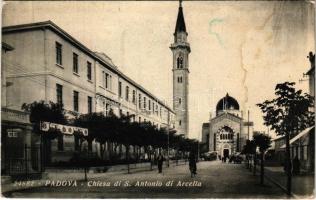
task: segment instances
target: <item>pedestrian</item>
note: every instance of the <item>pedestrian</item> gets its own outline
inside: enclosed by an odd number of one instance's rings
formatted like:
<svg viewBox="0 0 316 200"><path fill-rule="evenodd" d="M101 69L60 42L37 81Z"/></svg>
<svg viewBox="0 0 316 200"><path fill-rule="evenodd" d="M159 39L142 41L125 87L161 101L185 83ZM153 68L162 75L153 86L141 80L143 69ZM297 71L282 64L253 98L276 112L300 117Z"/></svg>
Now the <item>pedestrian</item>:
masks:
<svg viewBox="0 0 316 200"><path fill-rule="evenodd" d="M296 155L292 162L293 164L293 175L298 175L300 172L300 162L297 156Z"/></svg>
<svg viewBox="0 0 316 200"><path fill-rule="evenodd" d="M162 173L162 167L164 158L161 154L160 152L157 159L158 163L158 169L159 173Z"/></svg>
<svg viewBox="0 0 316 200"><path fill-rule="evenodd" d="M196 171L196 159L194 153L191 151L189 155L189 168L191 173L191 177L193 177L197 174Z"/></svg>

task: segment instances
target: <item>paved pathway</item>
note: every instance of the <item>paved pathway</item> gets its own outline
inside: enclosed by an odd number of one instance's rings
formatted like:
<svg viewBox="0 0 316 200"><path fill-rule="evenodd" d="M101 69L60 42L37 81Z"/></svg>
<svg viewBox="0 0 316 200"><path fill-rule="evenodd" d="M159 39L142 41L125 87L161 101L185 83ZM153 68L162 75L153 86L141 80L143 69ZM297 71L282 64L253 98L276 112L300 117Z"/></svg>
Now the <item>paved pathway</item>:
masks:
<svg viewBox="0 0 316 200"><path fill-rule="evenodd" d="M41 186L17 191L18 187L15 187L16 191L12 192L8 192L3 195L11 197L56 198L270 198L287 198L286 194L278 187L267 181L265 186L259 185L259 178L252 175L252 173L245 169L243 165L223 163L216 161L210 161L208 162L202 162L198 163L198 175L191 179L187 165L182 165L164 169L163 174L159 174L155 171L138 172L131 174L106 173L94 174L88 174L89 182L76 181L77 186L71 187L66 186L62 187L52 186L52 179L47 180L35 181L38 186ZM56 177L58 181L62 176L64 180L73 180L84 176L81 174L68 174ZM120 186L113 186L118 181L122 181ZM166 184L173 182L172 186L166 186ZM55 180L54 185L58 184ZM47 181L50 181L49 185Z"/></svg>
<svg viewBox="0 0 316 200"><path fill-rule="evenodd" d="M292 177L292 193L298 198L313 198L314 194L314 186L315 188L314 179L314 175L297 175ZM283 167L265 167L266 176L267 176L285 189L286 188L287 178L286 174L284 172Z"/></svg>

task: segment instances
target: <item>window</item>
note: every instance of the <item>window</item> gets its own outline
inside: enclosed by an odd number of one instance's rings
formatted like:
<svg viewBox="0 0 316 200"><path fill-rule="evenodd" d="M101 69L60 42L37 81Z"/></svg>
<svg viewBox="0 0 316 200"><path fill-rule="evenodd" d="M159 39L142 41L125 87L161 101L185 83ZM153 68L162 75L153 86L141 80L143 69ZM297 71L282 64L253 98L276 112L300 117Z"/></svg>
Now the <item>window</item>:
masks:
<svg viewBox="0 0 316 200"><path fill-rule="evenodd" d="M75 91L73 91L73 104L74 108L73 106L74 111L78 112L79 108L79 92Z"/></svg>
<svg viewBox="0 0 316 200"><path fill-rule="evenodd" d="M129 99L129 88L130 87L126 86L126 101L130 100Z"/></svg>
<svg viewBox="0 0 316 200"><path fill-rule="evenodd" d="M136 101L136 94L135 90L133 90L132 95L132 101L135 105Z"/></svg>
<svg viewBox="0 0 316 200"><path fill-rule="evenodd" d="M119 97L122 97L122 82L119 81L118 88Z"/></svg>
<svg viewBox="0 0 316 200"><path fill-rule="evenodd" d="M60 43L56 42L55 44L56 48L56 64L61 65L62 65L62 45Z"/></svg>
<svg viewBox="0 0 316 200"><path fill-rule="evenodd" d="M64 146L63 135L59 135L58 138L58 151L63 151L64 150Z"/></svg>
<svg viewBox="0 0 316 200"><path fill-rule="evenodd" d="M143 100L143 108L146 109L146 97L144 97Z"/></svg>
<svg viewBox="0 0 316 200"><path fill-rule="evenodd" d="M105 73L105 88L108 89L109 87L109 74L107 73Z"/></svg>
<svg viewBox="0 0 316 200"><path fill-rule="evenodd" d="M162 115L162 107L160 107L160 118Z"/></svg>
<svg viewBox="0 0 316 200"><path fill-rule="evenodd" d="M112 90L112 77L113 76L109 75L109 89Z"/></svg>
<svg viewBox="0 0 316 200"><path fill-rule="evenodd" d="M156 103L156 109L155 109L157 117L158 115L158 105Z"/></svg>
<svg viewBox="0 0 316 200"><path fill-rule="evenodd" d="M152 104L152 113L154 113L155 109L154 102Z"/></svg>
<svg viewBox="0 0 316 200"><path fill-rule="evenodd" d="M139 94L139 103L138 101L139 105L139 108L141 108L141 94Z"/></svg>
<svg viewBox="0 0 316 200"><path fill-rule="evenodd" d="M57 103L61 105L63 104L63 86L59 84L56 84L56 89Z"/></svg>
<svg viewBox="0 0 316 200"><path fill-rule="evenodd" d="M179 126L181 126L181 122L182 123L180 119L179 121Z"/></svg>
<svg viewBox="0 0 316 200"><path fill-rule="evenodd" d="M91 63L89 62L87 62L87 76L88 80L91 80L92 78L92 72Z"/></svg>
<svg viewBox="0 0 316 200"><path fill-rule="evenodd" d="M109 114L110 108L110 106L107 102L106 105L106 116L110 115Z"/></svg>
<svg viewBox="0 0 316 200"><path fill-rule="evenodd" d="M141 117L139 117L139 122L141 122Z"/></svg>
<svg viewBox="0 0 316 200"><path fill-rule="evenodd" d="M102 78L101 76L102 82L102 87L106 88L105 87L105 73L106 72L102 71Z"/></svg>
<svg viewBox="0 0 316 200"><path fill-rule="evenodd" d="M182 69L183 67L183 59L181 55L177 58L177 69Z"/></svg>
<svg viewBox="0 0 316 200"><path fill-rule="evenodd" d="M92 97L88 96L88 113L92 113Z"/></svg>
<svg viewBox="0 0 316 200"><path fill-rule="evenodd" d="M181 98L179 98L178 101L179 101L179 105L181 105Z"/></svg>
<svg viewBox="0 0 316 200"><path fill-rule="evenodd" d="M78 66L79 68L78 63L78 55L75 53L73 53L73 72L78 73Z"/></svg>
<svg viewBox="0 0 316 200"><path fill-rule="evenodd" d="M148 109L150 112L151 108L151 100L149 98L148 103Z"/></svg>
<svg viewBox="0 0 316 200"><path fill-rule="evenodd" d="M177 78L178 83L182 83L182 76L180 76L178 77Z"/></svg>

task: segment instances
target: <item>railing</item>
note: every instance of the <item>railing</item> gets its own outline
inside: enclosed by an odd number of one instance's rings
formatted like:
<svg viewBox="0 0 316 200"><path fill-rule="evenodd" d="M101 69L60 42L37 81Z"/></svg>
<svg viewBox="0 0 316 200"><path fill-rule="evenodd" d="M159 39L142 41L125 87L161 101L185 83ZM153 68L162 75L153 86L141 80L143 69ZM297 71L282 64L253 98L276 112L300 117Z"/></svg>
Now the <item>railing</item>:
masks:
<svg viewBox="0 0 316 200"><path fill-rule="evenodd" d="M30 123L29 118L29 114L25 112L16 110L9 109L4 107L2 107L1 110L1 114L2 120L4 120L16 122L26 123Z"/></svg>

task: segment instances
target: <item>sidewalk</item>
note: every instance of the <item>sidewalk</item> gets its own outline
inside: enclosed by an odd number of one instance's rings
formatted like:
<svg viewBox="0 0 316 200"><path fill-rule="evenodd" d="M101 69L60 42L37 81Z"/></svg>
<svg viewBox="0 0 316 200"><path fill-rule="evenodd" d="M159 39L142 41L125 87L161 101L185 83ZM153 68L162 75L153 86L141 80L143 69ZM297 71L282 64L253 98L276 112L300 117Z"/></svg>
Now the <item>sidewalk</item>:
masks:
<svg viewBox="0 0 316 200"><path fill-rule="evenodd" d="M297 176L292 176L292 193L294 197L299 198L314 198L314 175L295 175ZM281 187L286 190L287 178L286 174L284 172L283 167L275 166L277 167L265 167L265 176L266 176ZM257 166L257 169L260 174L260 166Z"/></svg>
<svg viewBox="0 0 316 200"><path fill-rule="evenodd" d="M43 178L39 180L29 181L22 181L21 184L17 187L15 182L5 181L1 182L1 193L10 192L16 190L24 190L28 189L41 187L37 183L41 182L41 184L47 180L54 181L73 180L80 181L84 181L85 174L83 169L71 170L66 170L58 169L56 170L48 170L48 172L44 172ZM90 180L97 179L101 177L111 177L109 176L128 174L127 167L126 164L125 168L118 167L118 169L110 170L106 172L95 172L95 170L89 170L87 174L87 179ZM143 167L138 167L134 164L130 164L130 174L156 171L158 166L154 164L151 171L150 165ZM174 162L170 162L170 167L167 167L167 162L164 162L164 166L165 170L169 170L176 167L184 165L186 162L183 160L179 160L179 163ZM111 167L116 168L115 165Z"/></svg>

